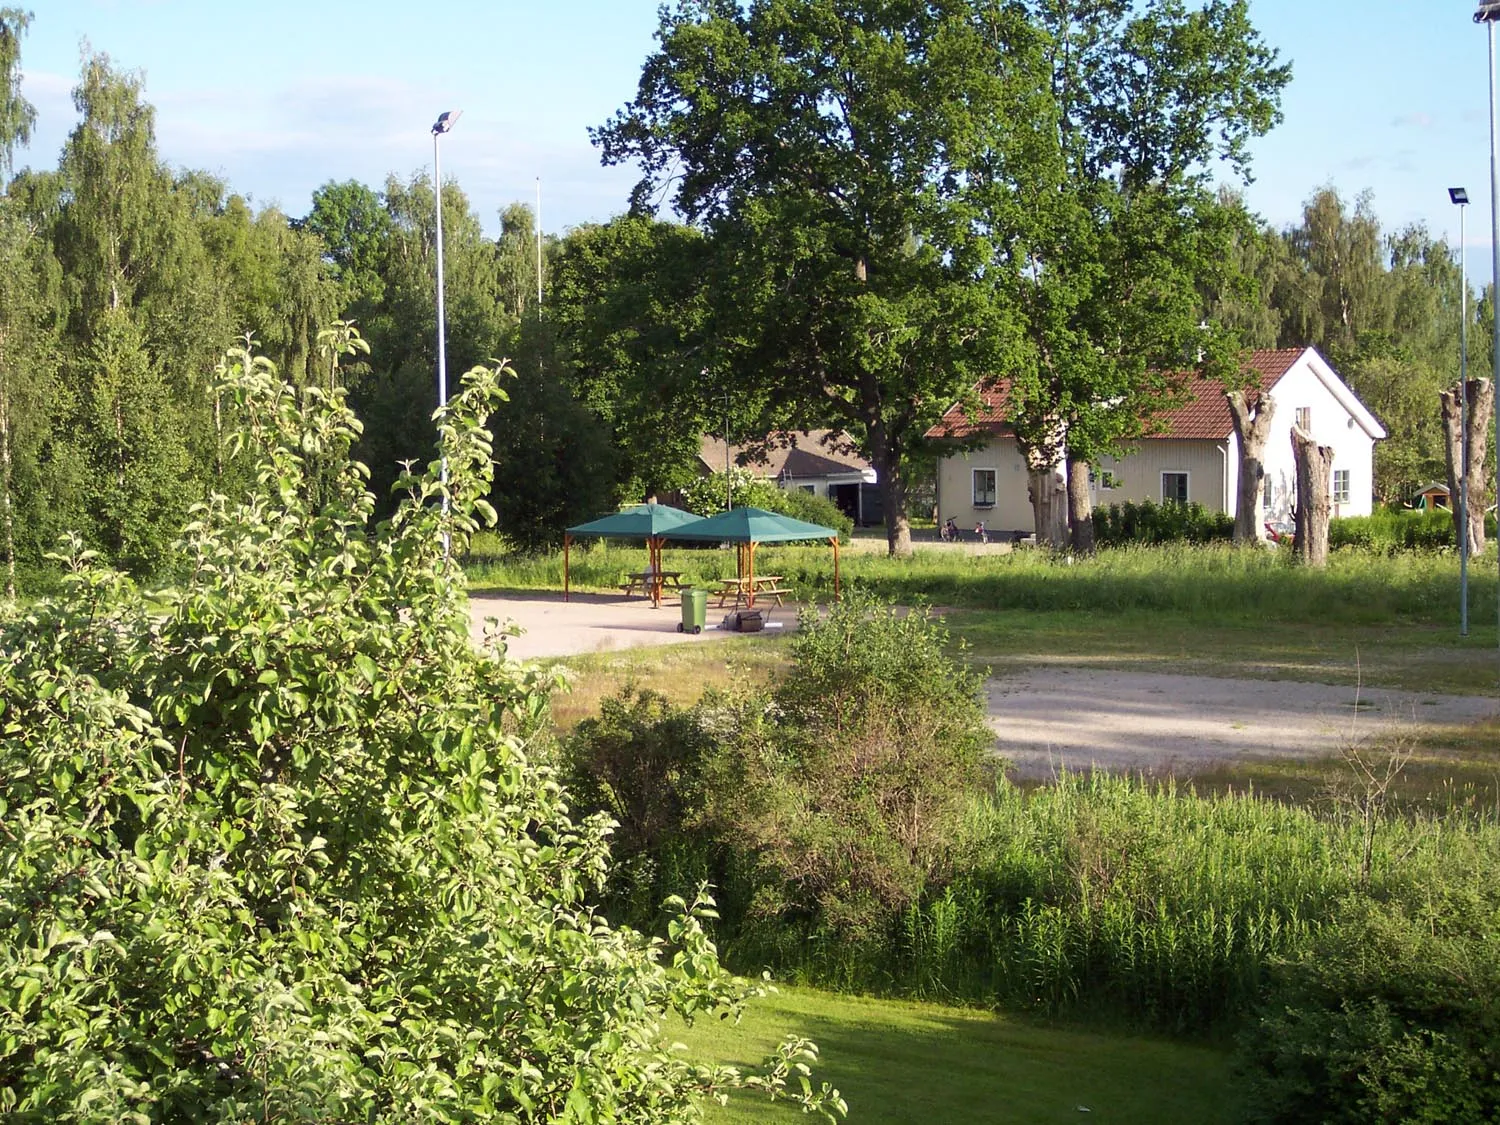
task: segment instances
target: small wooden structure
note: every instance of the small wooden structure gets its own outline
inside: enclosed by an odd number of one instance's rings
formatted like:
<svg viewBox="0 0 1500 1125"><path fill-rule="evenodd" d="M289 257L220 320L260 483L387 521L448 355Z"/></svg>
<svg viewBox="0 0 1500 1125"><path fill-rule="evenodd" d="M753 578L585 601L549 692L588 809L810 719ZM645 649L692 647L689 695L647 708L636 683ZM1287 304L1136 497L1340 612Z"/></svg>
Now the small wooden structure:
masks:
<svg viewBox="0 0 1500 1125"><path fill-rule="evenodd" d="M1410 508L1424 510L1436 509L1451 510L1452 503L1450 490L1445 483L1432 483L1424 486L1415 492L1407 502Z"/></svg>

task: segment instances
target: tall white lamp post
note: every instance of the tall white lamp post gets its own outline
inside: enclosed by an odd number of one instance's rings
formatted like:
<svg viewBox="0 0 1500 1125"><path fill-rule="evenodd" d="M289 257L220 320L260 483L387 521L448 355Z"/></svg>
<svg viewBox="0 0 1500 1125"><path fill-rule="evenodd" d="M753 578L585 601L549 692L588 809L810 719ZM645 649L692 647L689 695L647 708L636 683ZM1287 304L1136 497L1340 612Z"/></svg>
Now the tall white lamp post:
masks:
<svg viewBox="0 0 1500 1125"><path fill-rule="evenodd" d="M442 182L440 168L440 137L451 131L461 115L460 111L444 111L432 127L434 147L434 180L436 223L436 301L438 408L446 406L447 394L443 252L442 209ZM440 479L444 489L442 506L445 517L450 507L446 491L448 478L446 455L441 458ZM445 528L443 536L445 556L451 546L449 534Z"/></svg>
<svg viewBox="0 0 1500 1125"><path fill-rule="evenodd" d="M1474 16L1475 22L1486 24L1488 33L1490 144L1492 225L1492 262L1494 285L1493 293L1500 295L1500 160L1497 156L1497 139L1496 78L1496 43L1495 24L1500 18L1500 0L1480 0ZM1492 362L1491 375L1500 387L1500 320L1492 333ZM1496 447L1500 451L1500 411L1496 411ZM1497 453L1497 498L1500 498L1500 452Z"/></svg>
<svg viewBox="0 0 1500 1125"><path fill-rule="evenodd" d="M1468 413L1467 390L1467 299L1465 213L1469 200L1465 188L1448 188L1451 202L1460 209L1461 317L1460 417L1459 429L1460 443L1459 485L1457 503L1459 529L1461 636L1467 636L1469 631L1468 612L1468 512L1470 467L1467 435Z"/></svg>

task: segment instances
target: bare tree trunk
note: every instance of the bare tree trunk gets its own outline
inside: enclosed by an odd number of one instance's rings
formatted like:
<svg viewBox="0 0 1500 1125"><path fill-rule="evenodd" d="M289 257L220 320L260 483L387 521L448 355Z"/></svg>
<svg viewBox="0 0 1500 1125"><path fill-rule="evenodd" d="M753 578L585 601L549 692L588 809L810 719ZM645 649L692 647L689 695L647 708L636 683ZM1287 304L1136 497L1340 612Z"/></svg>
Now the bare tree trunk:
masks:
<svg viewBox="0 0 1500 1125"><path fill-rule="evenodd" d="M1326 566L1328 558L1328 537L1330 510L1330 475L1335 451L1332 446L1318 445L1310 434L1295 425L1290 431L1296 470L1295 554L1299 562L1316 567Z"/></svg>
<svg viewBox="0 0 1500 1125"><path fill-rule="evenodd" d="M883 424L878 423L870 427L871 452L879 477L883 514L887 532L888 554L892 557L909 557L912 553L911 531L907 510L907 486L899 455L890 445Z"/></svg>
<svg viewBox="0 0 1500 1125"><path fill-rule="evenodd" d="M1458 384L1440 394L1446 465L1455 538L1464 533L1459 524L1460 492L1465 494L1465 513L1468 525L1468 549L1471 556L1482 552L1485 544L1484 516L1488 503L1488 482L1484 467L1489 427L1495 404L1494 385L1489 379L1470 379L1467 384L1469 411L1467 433L1460 437L1460 388ZM1468 452L1469 477L1466 490L1462 481L1463 449L1466 444Z"/></svg>
<svg viewBox="0 0 1500 1125"><path fill-rule="evenodd" d="M1261 395L1252 410L1242 391L1229 391L1226 395L1239 448L1238 488L1233 537L1235 543L1266 544L1264 501L1264 452L1266 443L1271 434L1271 424L1275 408L1274 400L1268 395Z"/></svg>
<svg viewBox="0 0 1500 1125"><path fill-rule="evenodd" d="M1095 541L1091 499L1089 488L1089 474L1090 466L1088 461L1069 458L1067 462L1067 511L1070 543L1073 550L1081 554L1093 554Z"/></svg>

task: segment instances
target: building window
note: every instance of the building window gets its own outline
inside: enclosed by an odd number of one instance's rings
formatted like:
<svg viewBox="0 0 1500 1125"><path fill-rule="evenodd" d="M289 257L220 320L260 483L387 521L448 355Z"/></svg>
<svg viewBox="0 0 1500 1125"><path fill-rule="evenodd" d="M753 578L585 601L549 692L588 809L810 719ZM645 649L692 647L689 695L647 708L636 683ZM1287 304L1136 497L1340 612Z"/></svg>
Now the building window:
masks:
<svg viewBox="0 0 1500 1125"><path fill-rule="evenodd" d="M1332 493L1332 500L1334 504L1348 504L1350 500L1350 470L1333 470Z"/></svg>
<svg viewBox="0 0 1500 1125"><path fill-rule="evenodd" d="M1185 472L1163 472L1161 476L1162 486L1162 503L1187 503L1189 498L1189 474Z"/></svg>
<svg viewBox="0 0 1500 1125"><path fill-rule="evenodd" d="M977 508L988 507L993 507L996 501L996 471L992 469L975 469L972 474L973 488L973 507Z"/></svg>
<svg viewBox="0 0 1500 1125"><path fill-rule="evenodd" d="M817 495L816 484L802 484L798 486L800 490L812 495Z"/></svg>
<svg viewBox="0 0 1500 1125"><path fill-rule="evenodd" d="M1310 407L1297 407L1295 414L1295 423L1297 427L1310 434L1311 432L1311 412Z"/></svg>
<svg viewBox="0 0 1500 1125"><path fill-rule="evenodd" d="M1113 471L1107 470L1100 470L1100 487L1104 490L1114 490L1120 488L1120 482L1119 478Z"/></svg>
<svg viewBox="0 0 1500 1125"><path fill-rule="evenodd" d="M1273 505L1274 497L1274 479L1268 475L1263 478L1263 502L1265 507L1269 508Z"/></svg>

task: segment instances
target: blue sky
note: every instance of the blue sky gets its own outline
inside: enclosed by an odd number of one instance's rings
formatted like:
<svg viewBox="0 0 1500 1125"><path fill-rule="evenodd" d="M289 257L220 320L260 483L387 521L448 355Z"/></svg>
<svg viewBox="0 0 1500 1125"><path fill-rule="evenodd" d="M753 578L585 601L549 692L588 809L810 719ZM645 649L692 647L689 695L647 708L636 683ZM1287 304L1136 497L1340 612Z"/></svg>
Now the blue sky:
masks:
<svg viewBox="0 0 1500 1125"><path fill-rule="evenodd" d="M321 182L354 178L378 187L390 171L402 177L431 166L430 124L443 109L462 108L463 120L443 144L443 174L457 178L491 231L504 204L534 197L536 176L543 179L543 220L549 232L621 211L634 177L628 169L602 169L584 130L604 121L631 96L655 29L657 0L427 0L423 4L314 0L227 4L208 0L32 0L36 16L23 48L26 95L40 110L37 134L17 162L51 167L76 117L71 97L84 38L122 66L144 71L147 99L156 107L159 148L168 162L222 174L234 190L301 216ZM1462 183L1473 197L1467 238L1472 275L1489 277L1488 69L1485 32L1471 22L1472 0L1251 0L1251 16L1264 38L1294 64L1294 78L1284 97L1285 122L1256 146L1250 205L1278 226L1293 221L1312 190L1330 182L1350 198L1367 188L1387 228L1420 221L1457 242L1457 220L1444 189Z"/></svg>

